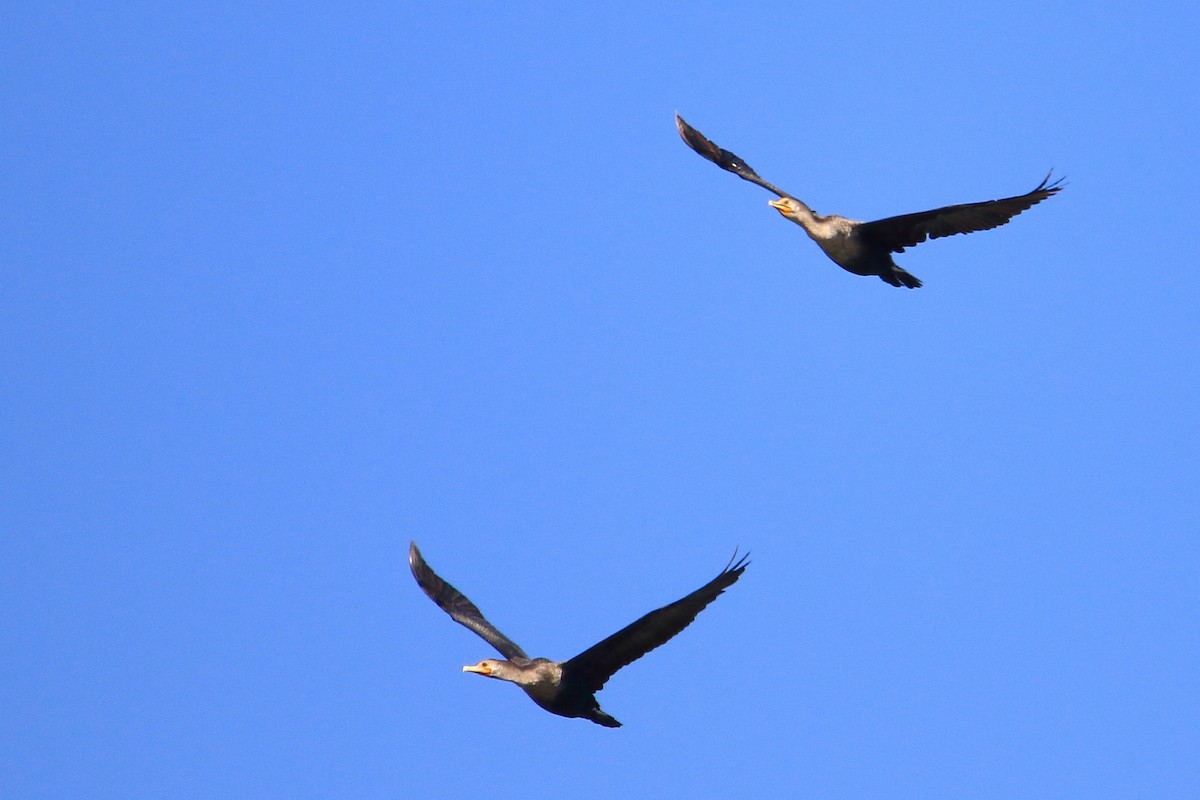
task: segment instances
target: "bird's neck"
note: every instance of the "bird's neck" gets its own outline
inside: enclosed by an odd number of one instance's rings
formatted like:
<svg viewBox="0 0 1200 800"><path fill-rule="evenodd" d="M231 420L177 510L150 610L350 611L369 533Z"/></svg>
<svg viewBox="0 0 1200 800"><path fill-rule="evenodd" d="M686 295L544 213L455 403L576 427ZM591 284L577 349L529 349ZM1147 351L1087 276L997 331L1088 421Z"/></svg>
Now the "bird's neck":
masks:
<svg viewBox="0 0 1200 800"><path fill-rule="evenodd" d="M849 233L852 226L851 220L836 215L824 216L818 214L804 204L799 204L800 207L787 216L792 221L801 226L814 241L826 241Z"/></svg>
<svg viewBox="0 0 1200 800"><path fill-rule="evenodd" d="M820 216L804 203L796 198L790 198L793 207L785 214L786 217L802 227L811 234L813 227L820 220Z"/></svg>
<svg viewBox="0 0 1200 800"><path fill-rule="evenodd" d="M516 683L522 686L529 686L545 684L558 684L561 678L561 667L558 663L542 659L535 659L528 664L516 664L511 661L501 662L502 667L494 672L492 676L504 680Z"/></svg>

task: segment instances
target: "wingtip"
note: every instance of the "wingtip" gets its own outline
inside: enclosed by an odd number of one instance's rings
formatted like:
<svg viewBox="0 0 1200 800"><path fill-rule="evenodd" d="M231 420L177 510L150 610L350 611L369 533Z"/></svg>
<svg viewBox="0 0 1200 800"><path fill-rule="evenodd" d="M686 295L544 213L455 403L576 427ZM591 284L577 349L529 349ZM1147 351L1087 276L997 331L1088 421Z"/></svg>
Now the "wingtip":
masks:
<svg viewBox="0 0 1200 800"><path fill-rule="evenodd" d="M1041 183L1034 191L1045 191L1051 194L1056 193L1066 186L1065 182L1066 176L1062 176L1052 182L1051 179L1055 168L1051 167L1046 176Z"/></svg>
<svg viewBox="0 0 1200 800"><path fill-rule="evenodd" d="M686 143L689 132L694 130L682 117L678 112L675 112L675 123L679 134L683 137Z"/></svg>
<svg viewBox="0 0 1200 800"><path fill-rule="evenodd" d="M747 566L751 563L749 559L752 551L747 551L739 557L739 553L740 547L735 547L734 553L724 569L723 573L744 571Z"/></svg>

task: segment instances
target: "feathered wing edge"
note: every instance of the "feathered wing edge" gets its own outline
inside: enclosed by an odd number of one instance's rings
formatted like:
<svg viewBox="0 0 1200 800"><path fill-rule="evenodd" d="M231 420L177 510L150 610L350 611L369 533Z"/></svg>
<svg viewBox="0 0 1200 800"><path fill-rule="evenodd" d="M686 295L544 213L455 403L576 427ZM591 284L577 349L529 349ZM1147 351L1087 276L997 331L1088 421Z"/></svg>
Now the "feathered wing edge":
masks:
<svg viewBox="0 0 1200 800"><path fill-rule="evenodd" d="M894 252L899 252L930 239L991 229L1003 225L1022 212L1062 190L1062 178L1050 183L1052 170L1036 188L1024 194L995 200L953 205L936 209L891 217L861 224L859 233Z"/></svg>
<svg viewBox="0 0 1200 800"><path fill-rule="evenodd" d="M615 672L671 639L692 623L697 615L726 589L738 580L748 565L749 552L739 559L736 550L730 561L718 576L702 587L675 602L651 612L563 664L564 674L570 674L593 692L599 691Z"/></svg>
<svg viewBox="0 0 1200 800"><path fill-rule="evenodd" d="M761 178L745 161L735 154L718 146L683 120L681 116L676 113L675 118L677 128L684 142L692 149L706 159L750 182L754 183L781 197L792 197L790 195Z"/></svg>
<svg viewBox="0 0 1200 800"><path fill-rule="evenodd" d="M414 541L410 542L409 557L410 570L424 593L452 618L484 639L507 659L528 658L523 649L512 641L486 620L478 608L463 594L437 575L424 560Z"/></svg>

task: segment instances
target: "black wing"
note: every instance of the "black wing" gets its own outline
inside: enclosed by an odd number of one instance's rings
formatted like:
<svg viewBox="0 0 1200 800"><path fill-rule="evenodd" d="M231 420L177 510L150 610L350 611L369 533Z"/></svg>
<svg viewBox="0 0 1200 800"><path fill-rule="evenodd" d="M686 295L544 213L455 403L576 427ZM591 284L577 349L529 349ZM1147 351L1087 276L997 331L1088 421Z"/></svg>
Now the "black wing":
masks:
<svg viewBox="0 0 1200 800"><path fill-rule="evenodd" d="M903 252L906 247L910 247L930 239L991 229L1007 223L1011 218L1060 191L1062 179L1049 184L1050 173L1040 185L1028 193L1012 197L982 202L953 205L937 209L887 218L862 224L858 229L859 233L893 252Z"/></svg>
<svg viewBox="0 0 1200 800"><path fill-rule="evenodd" d="M638 620L563 664L564 672L579 680L593 692L599 691L615 672L671 639L689 625L701 611L727 588L738 580L748 564L748 553L739 560L736 553L722 572L706 585L677 601L647 614Z"/></svg>
<svg viewBox="0 0 1200 800"><path fill-rule="evenodd" d="M727 150L722 149L684 121L677 113L675 119L681 137L690 148L708 160L748 181L756 184L781 197L791 197L790 195L762 179L755 171L738 156Z"/></svg>
<svg viewBox="0 0 1200 800"><path fill-rule="evenodd" d="M490 623L486 619L475 605L459 591L439 577L424 560L414 542L410 542L409 561L412 574L426 595L430 598L456 621L474 632L490 644L507 659L528 658L525 652Z"/></svg>

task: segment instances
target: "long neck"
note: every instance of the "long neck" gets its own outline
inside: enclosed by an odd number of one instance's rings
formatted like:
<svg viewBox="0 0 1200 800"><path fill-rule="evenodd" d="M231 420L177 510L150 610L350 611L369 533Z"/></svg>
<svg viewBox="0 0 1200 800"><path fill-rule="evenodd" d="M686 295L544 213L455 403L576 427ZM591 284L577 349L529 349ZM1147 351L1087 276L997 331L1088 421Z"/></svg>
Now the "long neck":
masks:
<svg viewBox="0 0 1200 800"><path fill-rule="evenodd" d="M836 215L823 216L818 214L801 202L796 201L797 207L786 216L791 220L802 227L812 239L819 242L826 241L849 234L854 223L846 218Z"/></svg>
<svg viewBox="0 0 1200 800"><path fill-rule="evenodd" d="M789 194L781 193L781 197L791 202L795 207L795 214L798 216L805 216L810 218L814 218L818 216L808 205L801 200Z"/></svg>
<svg viewBox="0 0 1200 800"><path fill-rule="evenodd" d="M548 683L556 684L560 681L561 669L559 664L543 659L535 659L530 663L525 665L515 663L511 661L501 661L490 677L513 682L526 687Z"/></svg>

